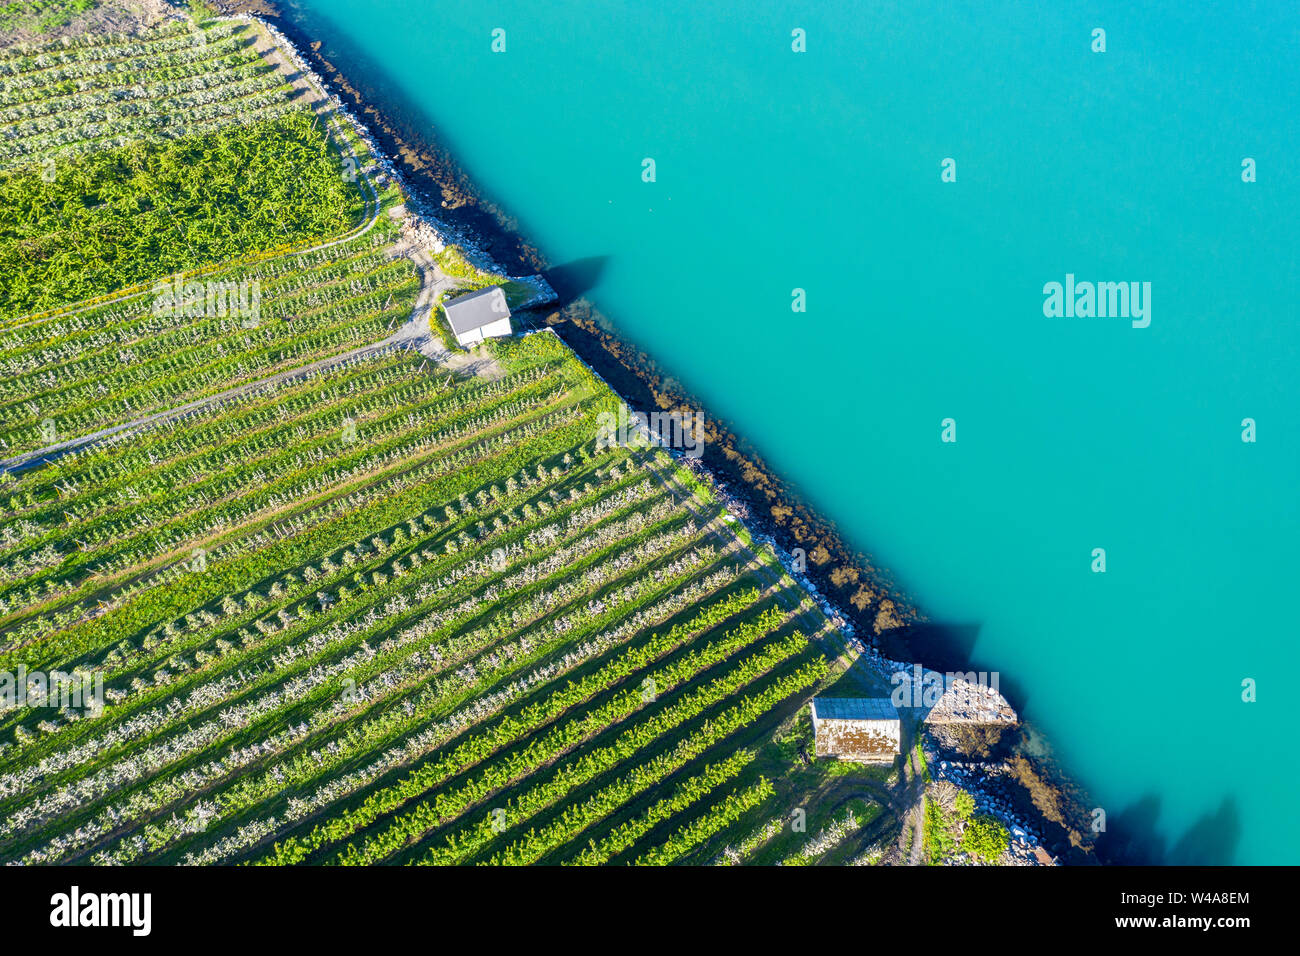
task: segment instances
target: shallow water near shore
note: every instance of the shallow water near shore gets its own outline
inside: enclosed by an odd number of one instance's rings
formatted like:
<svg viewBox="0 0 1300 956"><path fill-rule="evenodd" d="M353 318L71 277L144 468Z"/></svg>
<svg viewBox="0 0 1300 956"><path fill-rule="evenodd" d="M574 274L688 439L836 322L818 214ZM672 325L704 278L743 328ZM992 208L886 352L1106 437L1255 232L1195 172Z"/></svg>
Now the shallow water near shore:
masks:
<svg viewBox="0 0 1300 956"><path fill-rule="evenodd" d="M1297 781L1287 679L1300 665L1293 595L1300 576L1297 253L1300 60L1292 52L1300 15L1282 3L1209 12L1165 4L1145 13L1103 3L1082 14L999 0L968 10L944 4L827 2L800 8L758 0L724 13L717 4L565 1L456 4L420 0L300 0L287 6L345 74L356 69L436 130L479 185L555 263L609 257L592 300L839 525L848 540L883 563L933 621L974 628L973 661L1014 681L1060 759L1153 862L1292 863L1300 859L1300 821L1287 811ZM1080 281L1151 282L1149 328L1118 318L1045 318L1043 285ZM792 289L806 289L807 312L791 312ZM1242 182L1242 158L1256 160L1258 182ZM1106 29L1107 52L1091 52L1093 28ZM807 53L791 51L793 28L806 30ZM941 182L941 160L956 160L956 182ZM956 443L940 441L945 418L956 420ZM1242 442L1244 418L1255 419L1258 441ZM1106 573L1093 573L1093 549L1105 548ZM1246 678L1257 682L1258 702L1241 701ZM493 29L505 29L505 53L492 53ZM642 182L643 159L655 160L656 182Z"/></svg>

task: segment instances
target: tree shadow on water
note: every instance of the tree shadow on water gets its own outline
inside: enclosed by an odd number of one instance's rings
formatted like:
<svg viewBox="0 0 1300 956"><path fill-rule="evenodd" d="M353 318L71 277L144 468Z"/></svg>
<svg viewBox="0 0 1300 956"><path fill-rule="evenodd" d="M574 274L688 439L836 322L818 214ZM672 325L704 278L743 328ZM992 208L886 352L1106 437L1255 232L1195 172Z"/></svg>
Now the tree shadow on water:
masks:
<svg viewBox="0 0 1300 956"><path fill-rule="evenodd" d="M583 258L561 265L553 267L543 272L543 276L555 291L559 300L556 304L555 308L564 308L596 287L601 279L610 257L602 255Z"/></svg>
<svg viewBox="0 0 1300 956"><path fill-rule="evenodd" d="M1240 814L1234 798L1224 797L1216 811L1204 815L1190 827L1169 853L1167 862L1173 865L1231 865L1234 859L1241 834Z"/></svg>
<svg viewBox="0 0 1300 956"><path fill-rule="evenodd" d="M1100 835L1096 843L1097 856L1103 863L1123 865L1207 865L1224 866L1233 864L1241 835L1240 813L1234 796L1225 796L1217 809L1202 815L1170 848L1157 831L1161 805L1160 795L1152 793L1144 796L1123 811L1108 818L1105 832Z"/></svg>

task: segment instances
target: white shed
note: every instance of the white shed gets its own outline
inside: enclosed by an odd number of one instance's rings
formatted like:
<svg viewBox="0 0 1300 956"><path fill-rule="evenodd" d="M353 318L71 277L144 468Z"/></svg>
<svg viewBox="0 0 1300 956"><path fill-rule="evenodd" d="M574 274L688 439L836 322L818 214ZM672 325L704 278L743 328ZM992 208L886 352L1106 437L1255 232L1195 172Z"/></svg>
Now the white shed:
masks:
<svg viewBox="0 0 1300 956"><path fill-rule="evenodd" d="M469 347L489 337L508 336L512 334L511 315L503 289L499 286L492 286L487 288L456 297L446 302L443 307L452 331L461 347Z"/></svg>

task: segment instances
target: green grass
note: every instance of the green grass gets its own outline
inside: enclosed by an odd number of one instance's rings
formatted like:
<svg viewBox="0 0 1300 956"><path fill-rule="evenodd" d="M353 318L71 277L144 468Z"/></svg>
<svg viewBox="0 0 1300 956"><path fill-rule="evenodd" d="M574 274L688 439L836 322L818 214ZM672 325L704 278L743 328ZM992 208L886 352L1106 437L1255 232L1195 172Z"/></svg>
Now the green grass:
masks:
<svg viewBox="0 0 1300 956"><path fill-rule="evenodd" d="M9 0L0 10L0 31L19 29L33 30L43 33L68 24L79 14L93 9L99 5L97 0Z"/></svg>
<svg viewBox="0 0 1300 956"><path fill-rule="evenodd" d="M250 253L341 233L358 222L361 213L358 191L338 176L339 165L317 121L305 112L297 112L262 123L164 144L145 144L92 154L71 165L56 164L51 182L40 169L0 174L0 271L7 279L0 291L0 320L46 310Z"/></svg>
<svg viewBox="0 0 1300 956"><path fill-rule="evenodd" d="M431 312L433 327L431 331L437 334L444 347L451 353L456 353L465 351L458 342L447 318L446 312L443 307L444 295L440 295Z"/></svg>
<svg viewBox="0 0 1300 956"><path fill-rule="evenodd" d="M468 290L475 290L497 284L504 284L508 282L507 276L487 272L472 264L461 250L453 245L446 245L442 251L433 254L433 258L443 272L450 277L461 279Z"/></svg>
<svg viewBox="0 0 1300 956"><path fill-rule="evenodd" d="M924 853L926 861L932 865L941 864L956 851L958 842L953 830L953 824L937 802L924 797L925 801L924 814Z"/></svg>
<svg viewBox="0 0 1300 956"><path fill-rule="evenodd" d="M535 289L512 279L508 279L501 283L508 307L513 310L517 309L535 295Z"/></svg>

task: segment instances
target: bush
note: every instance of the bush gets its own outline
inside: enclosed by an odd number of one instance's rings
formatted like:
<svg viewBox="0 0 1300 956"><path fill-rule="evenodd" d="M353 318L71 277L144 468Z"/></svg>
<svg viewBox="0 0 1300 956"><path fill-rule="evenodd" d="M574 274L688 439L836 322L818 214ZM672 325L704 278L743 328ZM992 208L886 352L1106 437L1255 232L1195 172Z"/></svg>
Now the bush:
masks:
<svg viewBox="0 0 1300 956"><path fill-rule="evenodd" d="M975 802L971 794L965 791L958 791L953 802L953 807L954 811L959 818L963 820L970 820L975 810Z"/></svg>
<svg viewBox="0 0 1300 956"><path fill-rule="evenodd" d="M433 305L430 315L431 332L438 336L443 346L449 353L465 352L456 339L448 320L443 304L443 297L440 295Z"/></svg>
<svg viewBox="0 0 1300 956"><path fill-rule="evenodd" d="M0 173L0 320L45 311L189 270L302 241L338 234L355 223L360 193L338 174L338 162L315 116L306 110L295 110L282 116L177 140L104 149L58 164L52 181L46 182L44 166Z"/></svg>
<svg viewBox="0 0 1300 956"><path fill-rule="evenodd" d="M937 780L930 786L929 792L934 800L948 813L952 812L955 798L959 790L950 780Z"/></svg>
<svg viewBox="0 0 1300 956"><path fill-rule="evenodd" d="M927 862L932 865L939 865L956 851L956 840L950 827L950 823L939 804L932 800L926 800L924 815L924 851Z"/></svg>
<svg viewBox="0 0 1300 956"><path fill-rule="evenodd" d="M987 816L981 816L973 819L969 822L963 835L962 844L963 849L974 857L989 862L996 862L1009 847L1009 834L1006 827L994 818Z"/></svg>

